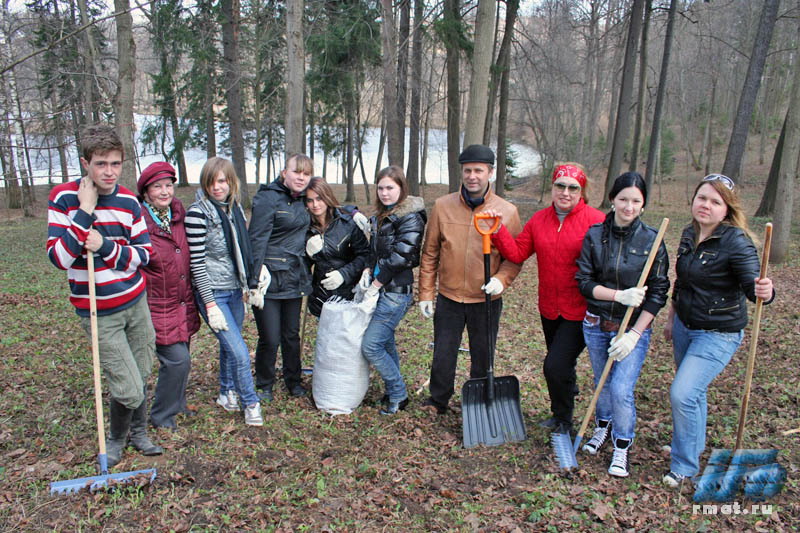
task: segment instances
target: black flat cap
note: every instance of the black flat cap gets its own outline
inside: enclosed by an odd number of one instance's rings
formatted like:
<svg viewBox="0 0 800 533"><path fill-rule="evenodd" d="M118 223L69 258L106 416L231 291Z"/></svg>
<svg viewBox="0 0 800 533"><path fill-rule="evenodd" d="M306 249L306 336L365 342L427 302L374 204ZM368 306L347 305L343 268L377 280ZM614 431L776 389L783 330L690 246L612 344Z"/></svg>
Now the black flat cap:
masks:
<svg viewBox="0 0 800 533"><path fill-rule="evenodd" d="M485 163L494 167L495 157L494 152L487 146L479 144L473 144L464 149L464 150L459 156L459 163L462 164L476 162Z"/></svg>

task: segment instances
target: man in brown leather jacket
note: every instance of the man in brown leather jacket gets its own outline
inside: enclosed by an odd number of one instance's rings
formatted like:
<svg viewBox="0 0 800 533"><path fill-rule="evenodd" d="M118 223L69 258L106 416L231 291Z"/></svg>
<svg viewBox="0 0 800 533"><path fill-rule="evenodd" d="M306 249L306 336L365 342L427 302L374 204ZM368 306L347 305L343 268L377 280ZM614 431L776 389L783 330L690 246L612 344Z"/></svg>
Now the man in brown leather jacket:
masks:
<svg viewBox="0 0 800 533"><path fill-rule="evenodd" d="M471 365L470 378L481 378L487 376L488 366L489 334L496 338L502 306L501 292L513 282L522 266L505 260L493 247L491 254L491 281L484 283L482 237L473 226L473 214L484 211L491 211L502 214L503 222L514 236L521 231L521 225L516 207L495 194L490 183L494 172L494 152L484 145L470 145L459 156L462 173L462 185L460 190L437 199L429 220L420 262L419 289L420 310L425 317L434 319L434 350L430 383L430 397L424 404L434 407L440 415L446 412L449 400L453 394L458 351L465 325L469 336ZM486 332L486 310L485 293L492 295L492 332ZM438 278L435 315L433 301Z"/></svg>

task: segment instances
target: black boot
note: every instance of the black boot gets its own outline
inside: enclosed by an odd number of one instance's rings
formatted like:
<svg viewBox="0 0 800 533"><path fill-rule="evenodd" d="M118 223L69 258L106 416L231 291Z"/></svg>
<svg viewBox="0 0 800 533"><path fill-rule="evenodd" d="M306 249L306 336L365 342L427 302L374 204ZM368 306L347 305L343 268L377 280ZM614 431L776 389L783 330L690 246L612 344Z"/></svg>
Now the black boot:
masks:
<svg viewBox="0 0 800 533"><path fill-rule="evenodd" d="M123 451L126 446L131 425L133 410L128 409L123 405L112 399L110 402L109 433L109 437L106 444L107 463L108 467L112 467L119 463L122 457Z"/></svg>
<svg viewBox="0 0 800 533"><path fill-rule="evenodd" d="M133 412L130 428L129 443L137 450L146 456L162 455L164 449L153 443L146 434L147 424L147 395L145 390L145 398L139 406Z"/></svg>

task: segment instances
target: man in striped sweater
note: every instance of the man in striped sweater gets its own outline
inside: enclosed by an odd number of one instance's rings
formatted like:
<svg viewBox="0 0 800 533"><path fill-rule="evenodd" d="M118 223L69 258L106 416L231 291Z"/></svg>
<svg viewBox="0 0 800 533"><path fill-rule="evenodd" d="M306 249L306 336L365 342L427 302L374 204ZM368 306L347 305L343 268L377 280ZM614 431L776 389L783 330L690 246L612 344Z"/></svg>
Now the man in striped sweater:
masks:
<svg viewBox="0 0 800 533"><path fill-rule="evenodd" d="M87 250L94 252L94 261L100 360L111 396L107 450L108 466L115 466L121 459L123 450L129 441L132 446L146 455L163 454L162 448L151 443L146 433L147 417L146 382L154 361L155 335L146 299L145 280L139 268L148 263L151 246L149 236L136 195L117 183L122 169L123 145L111 126L89 126L81 135L81 164L88 175L78 180L59 185L51 191L48 203L48 232L47 249L49 258L56 267L67 271L71 292L70 298L86 332L90 334Z"/></svg>

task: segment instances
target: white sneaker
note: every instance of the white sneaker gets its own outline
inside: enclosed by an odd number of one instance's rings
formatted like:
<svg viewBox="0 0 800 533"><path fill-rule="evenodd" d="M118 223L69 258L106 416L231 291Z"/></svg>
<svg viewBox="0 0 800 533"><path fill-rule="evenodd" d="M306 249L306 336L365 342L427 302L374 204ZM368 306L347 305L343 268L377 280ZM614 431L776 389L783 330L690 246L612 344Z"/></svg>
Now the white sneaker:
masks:
<svg viewBox="0 0 800 533"><path fill-rule="evenodd" d="M664 484L672 488L678 488L688 477L671 471L662 477L662 481Z"/></svg>
<svg viewBox="0 0 800 533"><path fill-rule="evenodd" d="M260 407L260 403L256 402L254 405L248 406L244 409L245 421L246 424L252 426L263 426L263 420Z"/></svg>
<svg viewBox="0 0 800 533"><path fill-rule="evenodd" d="M611 427L610 421L605 421L605 426L598 425L594 430L591 438L581 449L591 455L596 455L599 450L607 440L609 436Z"/></svg>
<svg viewBox="0 0 800 533"><path fill-rule="evenodd" d="M241 410L239 403L239 397L237 393L233 390L229 390L226 394L220 394L215 402L229 412L237 412Z"/></svg>
<svg viewBox="0 0 800 533"><path fill-rule="evenodd" d="M611 464L608 470L609 474L616 477L626 477L629 475L628 466L628 453L630 446L630 441L628 441L624 448L620 447L615 443Z"/></svg>

